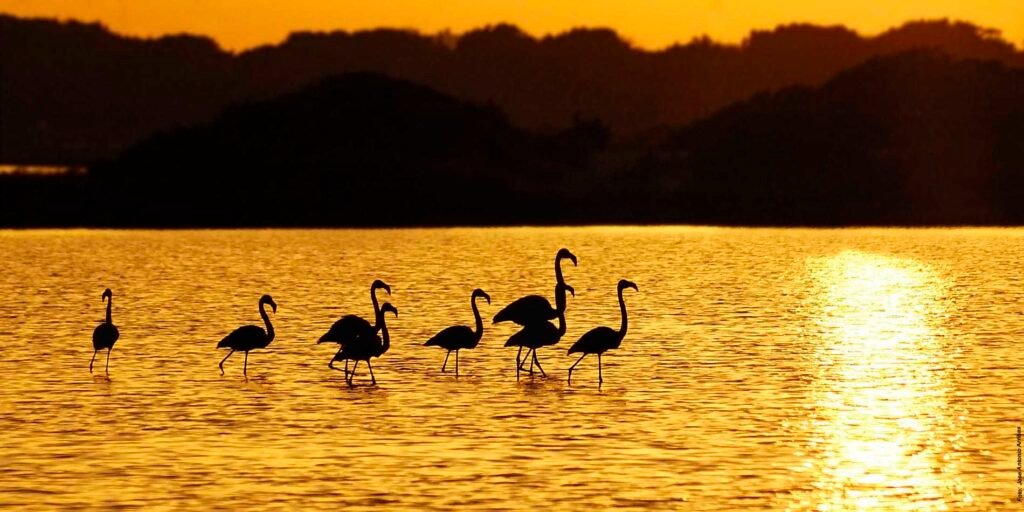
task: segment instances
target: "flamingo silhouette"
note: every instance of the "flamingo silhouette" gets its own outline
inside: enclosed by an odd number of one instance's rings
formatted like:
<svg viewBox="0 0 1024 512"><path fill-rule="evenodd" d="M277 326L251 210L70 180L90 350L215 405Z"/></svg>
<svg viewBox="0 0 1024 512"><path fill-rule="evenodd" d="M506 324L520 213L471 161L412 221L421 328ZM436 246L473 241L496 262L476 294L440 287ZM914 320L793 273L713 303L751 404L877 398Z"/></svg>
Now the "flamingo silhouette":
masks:
<svg viewBox="0 0 1024 512"><path fill-rule="evenodd" d="M332 359L336 361L347 360L356 361L351 372L346 372L346 381L351 388L352 382L359 361L366 361L371 377L371 384L376 384L370 359L375 357L379 357L388 351L390 347L390 339L385 320L385 312L391 312L398 318L398 310L389 303L384 302L378 313L376 326L380 332L379 336L377 333L362 335L344 345L342 349Z"/></svg>
<svg viewBox="0 0 1024 512"><path fill-rule="evenodd" d="M111 314L112 306L112 291L108 288L101 294L101 300L106 302L106 314L105 321L97 326L94 330L93 335L93 340L94 352L89 366L90 374L93 370L93 365L97 352L104 349L107 349L105 372L109 373L109 362L110 352L114 344L119 339L119 332L116 326L112 322Z"/></svg>
<svg viewBox="0 0 1024 512"><path fill-rule="evenodd" d="M526 359L531 359L530 372L532 375L534 364L539 369L542 375L547 377L536 355L536 349L542 347L556 344L564 335L566 331L565 317L566 301L565 291L569 291L575 296L572 288L561 282L556 288L557 319L559 323L557 327L548 321L543 321L531 323L509 338L505 344L506 347L513 346L519 346L519 352L517 356L517 381ZM521 352L524 347L528 349L525 359L520 359Z"/></svg>
<svg viewBox="0 0 1024 512"><path fill-rule="evenodd" d="M333 324L327 333L320 337L316 344L328 342L337 343L339 348L335 355L340 354L346 344L361 336L372 336L378 332L379 327L370 324L370 322L356 315L349 315L344 316ZM390 296L391 290L389 285L378 279L371 284L370 291L371 300L373 307L375 320L379 316L380 308L375 293L377 289L383 289ZM336 357L327 364L329 368L334 369L333 364ZM348 360L346 359L345 371L348 375Z"/></svg>
<svg viewBox="0 0 1024 512"><path fill-rule="evenodd" d="M532 323L537 323L557 318L559 311L551 306L547 299L538 295L528 295L514 301L497 313L493 319L494 324L507 321L511 321L519 325L525 326ZM555 293L557 302L559 285L565 285L561 268L561 260L569 258L576 267L578 259L568 249L562 248L557 253L555 259L555 270L556 284Z"/></svg>
<svg viewBox="0 0 1024 512"><path fill-rule="evenodd" d="M464 349L474 349L479 343L483 334L483 323L476 302L477 297L484 298L489 305L491 301L489 294L478 288L471 293L471 305L475 320L476 330L468 326L462 325L447 327L431 338L423 345L428 346L439 346L448 351L440 372L445 372L447 362L452 350L456 353L455 371L457 377L459 373L459 350Z"/></svg>
<svg viewBox="0 0 1024 512"><path fill-rule="evenodd" d="M230 352L219 364L222 376L224 372L223 363L236 351L245 351L245 360L242 373L247 376L247 362L248 354L251 350L265 348L274 340L275 332L273 327L265 310L265 305L269 304L276 315L277 306L270 295L263 295L259 301L259 311L267 330L255 325L245 325L235 330L229 334L218 343L217 348L229 348Z"/></svg>
<svg viewBox="0 0 1024 512"><path fill-rule="evenodd" d="M619 347L627 332L628 325L627 312L623 296L623 290L628 287L638 291L637 284L624 279L619 281L617 291L621 314L621 323L619 331L605 326L600 326L589 331L579 338L568 350L568 354L582 353L581 357L568 369L568 383L571 384L571 378L573 370L583 359L587 354L597 354L599 363L599 384L603 382L601 355L605 352Z"/></svg>

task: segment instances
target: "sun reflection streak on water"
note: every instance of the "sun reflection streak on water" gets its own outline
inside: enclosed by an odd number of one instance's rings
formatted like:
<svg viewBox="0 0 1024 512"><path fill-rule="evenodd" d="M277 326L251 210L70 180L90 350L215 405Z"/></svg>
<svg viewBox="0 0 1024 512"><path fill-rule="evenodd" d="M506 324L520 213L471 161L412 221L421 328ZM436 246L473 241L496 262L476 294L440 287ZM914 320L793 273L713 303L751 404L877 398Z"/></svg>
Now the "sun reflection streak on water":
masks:
<svg viewBox="0 0 1024 512"><path fill-rule="evenodd" d="M932 268L915 261L847 250L833 257L808 259L808 268L816 285L817 319L821 337L815 355L817 370L813 395L814 409L809 463L818 478L811 493L798 499L794 508L813 508L819 510L944 510L973 501L959 478L955 446L961 440L942 437L956 420L949 407L950 386L946 376L951 364L943 349L946 283Z"/></svg>

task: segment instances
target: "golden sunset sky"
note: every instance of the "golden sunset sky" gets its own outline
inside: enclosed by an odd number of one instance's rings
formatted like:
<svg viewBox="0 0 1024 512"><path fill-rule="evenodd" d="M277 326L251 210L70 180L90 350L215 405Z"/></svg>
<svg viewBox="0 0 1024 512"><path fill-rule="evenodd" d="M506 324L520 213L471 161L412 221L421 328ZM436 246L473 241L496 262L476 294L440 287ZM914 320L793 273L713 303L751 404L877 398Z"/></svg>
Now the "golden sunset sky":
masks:
<svg viewBox="0 0 1024 512"><path fill-rule="evenodd" d="M1024 16L1020 0L829 0L567 0L382 0L372 1L332 0L0 0L0 12L23 16L59 17L102 22L119 33L148 36L185 32L212 36L227 48L236 50L280 41L292 30L364 29L383 26L409 28L431 33L446 29L459 32L497 22L510 21L537 36L580 26L601 26L614 28L637 46L658 48L704 34L725 42L738 42L753 28L771 28L781 23L798 22L846 25L865 34L877 33L908 20L940 18L963 20L1003 31L1003 36L1020 47L1024 39Z"/></svg>

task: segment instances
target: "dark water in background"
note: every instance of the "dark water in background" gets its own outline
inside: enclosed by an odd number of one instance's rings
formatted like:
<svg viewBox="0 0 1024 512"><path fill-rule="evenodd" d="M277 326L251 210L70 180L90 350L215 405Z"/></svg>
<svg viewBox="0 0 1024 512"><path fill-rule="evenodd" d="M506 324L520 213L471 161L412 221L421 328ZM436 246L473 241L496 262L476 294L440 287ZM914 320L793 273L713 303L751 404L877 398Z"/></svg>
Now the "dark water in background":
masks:
<svg viewBox="0 0 1024 512"><path fill-rule="evenodd" d="M43 509L64 506L321 509L381 505L409 509L638 509L987 510L1017 506L1017 433L1023 384L1017 343L1024 325L1020 263L1024 254L1024 230L754 230L681 227L613 228L292 231L0 231L0 379L0 505ZM479 349L462 352L460 379L438 372L445 353L419 345L443 326L472 323L468 294L479 286L495 301L481 308L486 319L524 293L553 294L552 257L561 245L579 255L579 267L564 270L577 295L567 306L568 333L558 347L538 352L550 377L515 380L514 350L501 347L515 327L489 324ZM389 321L393 348L373 365L379 386L346 387L341 373L326 369L333 349L313 343L344 312L371 316L367 286L377 277L391 283L400 317ZM614 285L622 277L637 282L640 293L626 292L631 327L621 349L604 357L604 386L596 387L596 360L580 363L571 388L565 384L566 348L589 328L620 323ZM241 323L260 323L255 303L263 292L272 294L280 307L272 317L278 337L268 349L251 353L248 380L243 379L240 355L231 357L221 377L215 343ZM122 334L112 354L109 379L88 374L92 330L104 315L99 293L114 289L114 320ZM356 383L369 384L364 366Z"/></svg>

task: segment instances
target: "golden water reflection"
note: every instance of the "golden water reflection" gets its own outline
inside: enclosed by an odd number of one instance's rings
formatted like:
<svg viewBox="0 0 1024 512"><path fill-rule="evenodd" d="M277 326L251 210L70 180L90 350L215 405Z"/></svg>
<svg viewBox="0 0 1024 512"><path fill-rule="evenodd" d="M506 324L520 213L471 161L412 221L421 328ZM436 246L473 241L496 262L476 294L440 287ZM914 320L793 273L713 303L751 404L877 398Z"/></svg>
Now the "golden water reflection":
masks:
<svg viewBox="0 0 1024 512"><path fill-rule="evenodd" d="M951 362L945 351L943 325L948 313L945 301L948 285L935 270L917 261L848 250L832 257L807 260L816 292L814 299L820 339L813 357L817 369L813 389L812 440L808 448L806 468L814 472L813 490L797 498L795 507L822 510L944 510L970 503L973 499L959 477L957 449L962 440L953 423L961 421L949 406Z"/></svg>

